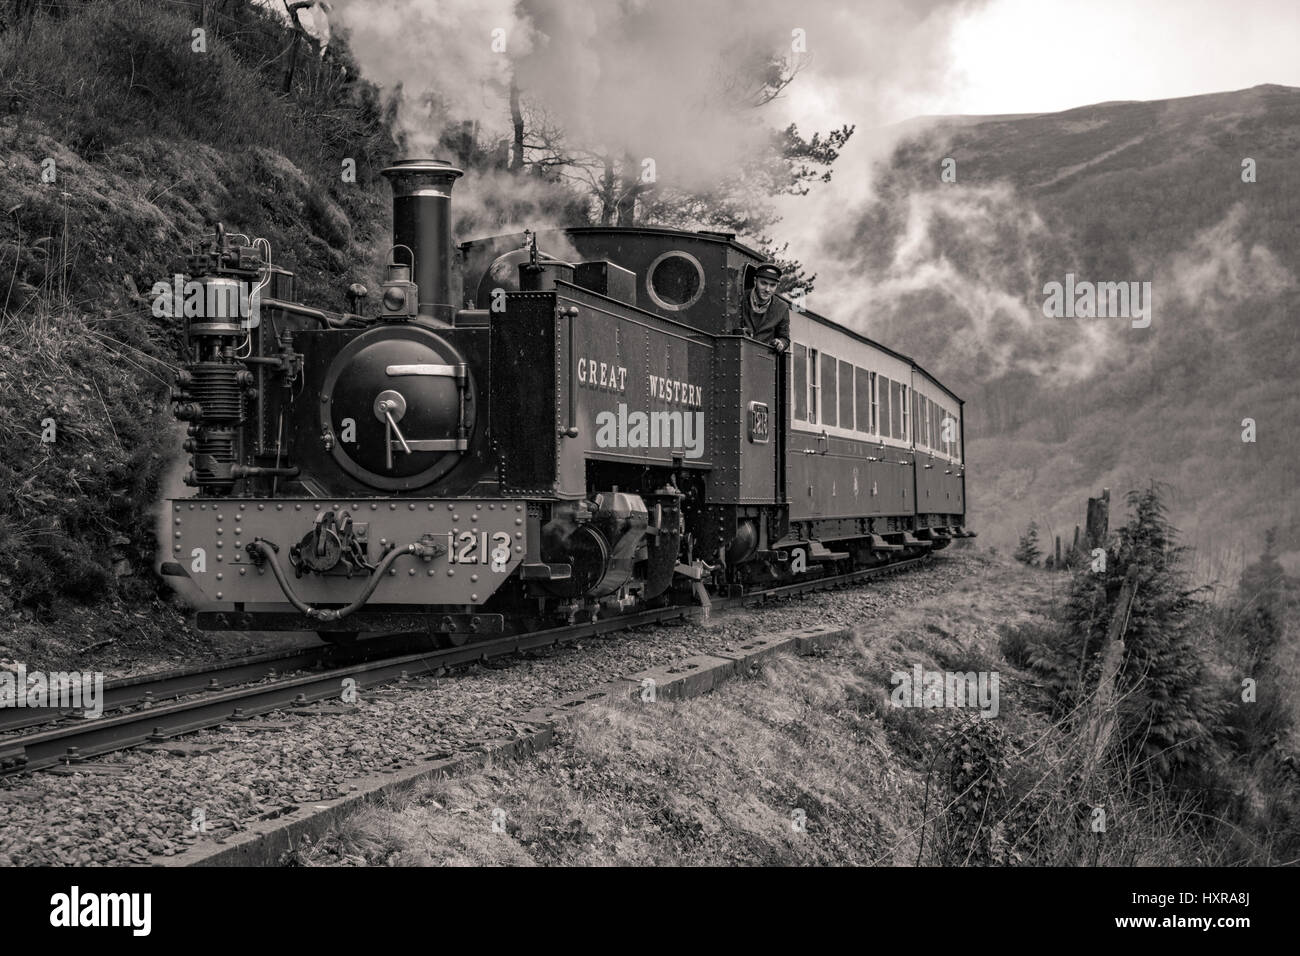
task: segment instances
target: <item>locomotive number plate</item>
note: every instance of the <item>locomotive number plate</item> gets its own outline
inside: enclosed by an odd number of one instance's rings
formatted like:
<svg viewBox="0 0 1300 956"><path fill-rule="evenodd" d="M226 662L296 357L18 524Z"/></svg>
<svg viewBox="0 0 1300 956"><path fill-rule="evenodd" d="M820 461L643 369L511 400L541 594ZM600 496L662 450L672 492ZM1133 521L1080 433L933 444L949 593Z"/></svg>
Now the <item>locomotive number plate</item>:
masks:
<svg viewBox="0 0 1300 956"><path fill-rule="evenodd" d="M749 411L749 440L753 443L768 443L770 435L770 414L768 406L761 402L750 402L748 407Z"/></svg>
<svg viewBox="0 0 1300 956"><path fill-rule="evenodd" d="M510 557L511 538L508 532L482 532L467 531L458 533L447 532L449 564L490 564L494 570L504 571Z"/></svg>

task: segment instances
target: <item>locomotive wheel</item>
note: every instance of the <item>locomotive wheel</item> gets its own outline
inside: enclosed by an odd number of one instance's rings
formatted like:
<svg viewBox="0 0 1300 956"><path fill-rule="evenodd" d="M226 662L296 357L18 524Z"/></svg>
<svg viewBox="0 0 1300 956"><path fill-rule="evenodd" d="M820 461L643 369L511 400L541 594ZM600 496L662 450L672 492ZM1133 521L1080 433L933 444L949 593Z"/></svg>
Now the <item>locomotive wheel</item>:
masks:
<svg viewBox="0 0 1300 956"><path fill-rule="evenodd" d="M333 631L335 632L324 631L316 632L320 638L327 643L337 645L351 645L356 642L361 632Z"/></svg>

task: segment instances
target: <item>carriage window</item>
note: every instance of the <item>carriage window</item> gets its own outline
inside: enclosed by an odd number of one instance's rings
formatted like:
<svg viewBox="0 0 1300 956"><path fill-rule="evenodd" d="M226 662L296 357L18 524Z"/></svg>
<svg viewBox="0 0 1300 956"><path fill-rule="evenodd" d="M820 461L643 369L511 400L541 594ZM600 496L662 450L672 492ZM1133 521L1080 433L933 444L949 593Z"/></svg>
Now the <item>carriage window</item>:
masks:
<svg viewBox="0 0 1300 956"><path fill-rule="evenodd" d="M927 398L923 398L924 412L924 430L926 447L933 449L935 446L934 440L933 417L933 403Z"/></svg>
<svg viewBox="0 0 1300 956"><path fill-rule="evenodd" d="M801 421L807 421L808 417L807 366L807 348L800 344L795 344L793 351L793 383L794 419Z"/></svg>
<svg viewBox="0 0 1300 956"><path fill-rule="evenodd" d="M838 366L839 416L839 424L841 428L850 429L854 428L854 400L853 367L850 363L841 361Z"/></svg>
<svg viewBox="0 0 1300 956"><path fill-rule="evenodd" d="M880 376L873 371L870 375L871 427L871 433L878 435L880 431Z"/></svg>
<svg viewBox="0 0 1300 956"><path fill-rule="evenodd" d="M877 378L877 388L876 433L887 438L890 434L889 422L890 414L891 381L886 377L880 374Z"/></svg>
<svg viewBox="0 0 1300 956"><path fill-rule="evenodd" d="M856 429L861 432L869 433L871 429L871 373L859 367L855 367L855 376Z"/></svg>
<svg viewBox="0 0 1300 956"><path fill-rule="evenodd" d="M909 422L910 388L905 385L900 385L900 399L901 429L899 437L905 440L909 438Z"/></svg>
<svg viewBox="0 0 1300 956"><path fill-rule="evenodd" d="M834 426L837 422L837 408L838 404L837 391L836 360L832 357L823 354L821 368L821 387L823 394L822 419L823 424Z"/></svg>
<svg viewBox="0 0 1300 956"><path fill-rule="evenodd" d="M818 361L819 351L809 347L807 354L807 371L808 397L807 401L808 411L808 422L815 425L818 421L818 413L819 389L817 385Z"/></svg>
<svg viewBox="0 0 1300 956"><path fill-rule="evenodd" d="M901 382L890 381L890 434L895 438L902 438L902 433L901 423L902 419L901 397L900 399Z"/></svg>

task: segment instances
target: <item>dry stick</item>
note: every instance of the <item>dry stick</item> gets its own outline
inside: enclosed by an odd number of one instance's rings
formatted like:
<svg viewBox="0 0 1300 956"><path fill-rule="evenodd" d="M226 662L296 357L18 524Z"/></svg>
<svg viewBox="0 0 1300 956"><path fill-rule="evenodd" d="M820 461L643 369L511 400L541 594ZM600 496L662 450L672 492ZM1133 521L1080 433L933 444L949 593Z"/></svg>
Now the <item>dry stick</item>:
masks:
<svg viewBox="0 0 1300 956"><path fill-rule="evenodd" d="M921 855L923 851L928 812L930 781L932 776L935 764L939 758L944 753L944 749L952 741L958 731L953 730L944 741L942 747L936 748L935 755L931 758L930 766L927 770L925 795L918 853L917 866L921 866ZM965 793L957 795L941 812L945 813ZM974 785L977 779L967 789Z"/></svg>
<svg viewBox="0 0 1300 956"><path fill-rule="evenodd" d="M91 382L94 387L98 397L105 412L106 419L113 432L119 448L123 447L120 437L116 431L114 423L112 422L111 415L100 390L97 382L93 376L91 376Z"/></svg>
<svg viewBox="0 0 1300 956"><path fill-rule="evenodd" d="M154 378L164 385L168 384L166 380L157 375L151 370L144 366L139 364L133 359L124 353L116 353L115 358L119 359L134 368Z"/></svg>
<svg viewBox="0 0 1300 956"><path fill-rule="evenodd" d="M963 860L963 867L968 863L975 847L975 842L982 828L985 819L992 794L992 785L993 781L990 781L990 785L986 795L980 818L972 834L966 857ZM985 770L985 776L989 772Z"/></svg>
<svg viewBox="0 0 1300 956"><path fill-rule="evenodd" d="M16 273L19 260L21 256L21 246L15 246L15 256L14 267L11 273L11 279L8 287L4 304L2 308L6 314L8 311L8 305L12 292L13 285L16 278Z"/></svg>

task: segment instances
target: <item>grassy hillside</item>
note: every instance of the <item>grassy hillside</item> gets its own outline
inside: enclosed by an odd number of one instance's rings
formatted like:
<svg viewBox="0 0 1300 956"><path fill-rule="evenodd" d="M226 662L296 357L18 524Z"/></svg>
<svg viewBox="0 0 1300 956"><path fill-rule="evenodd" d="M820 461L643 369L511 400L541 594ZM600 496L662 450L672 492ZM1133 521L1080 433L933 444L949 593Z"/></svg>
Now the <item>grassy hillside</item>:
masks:
<svg viewBox="0 0 1300 956"><path fill-rule="evenodd" d="M1300 525L1292 467L1300 455L1300 420L1291 377L1300 360L1300 269L1300 174L1293 161L1300 143L1300 89L1263 86L1243 91L1155 102L1106 103L1048 115L942 119L912 126L878 176L876 195L847 232L826 240L856 251L852 266L868 281L856 321L870 332L917 355L967 400L973 523L1006 547L1032 518L1062 534L1081 521L1083 500L1106 485L1120 494L1153 478L1174 486L1173 517L1200 552L1205 572L1240 570L1240 555L1254 555L1264 529L1280 523L1283 561L1294 569L1300 560ZM1042 311L1044 283L1065 280L1066 272L1091 281L1151 281L1154 306L1150 328L1136 329L1124 318L1047 318ZM941 182L939 165L945 156L956 160L957 182ZM1242 443L1242 418L1257 422L1258 442ZM1244 158L1256 161L1256 182L1241 181Z"/></svg>
<svg viewBox="0 0 1300 956"><path fill-rule="evenodd" d="M179 452L166 395L181 344L179 323L153 317L145 297L153 283L183 269L190 241L220 221L269 239L276 262L298 274L297 296L336 308L349 281L368 280L387 243L387 188L377 173L398 148L377 91L363 80L340 42L323 59L305 50L289 91L284 89L290 37L279 23L241 1L209 6L205 51L193 49L199 6L141 0L103 0L93 3L50 3L28 19L16 19L10 7L0 14L0 404L0 627L6 634L0 657L20 657L55 640L67 656L108 641L124 647L181 627L152 568L155 543L153 513L164 474ZM356 182L345 182L340 174L344 157L356 160ZM55 632L41 629L55 619L64 622Z"/></svg>

